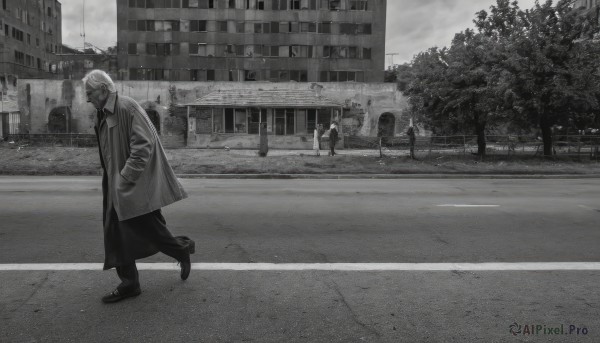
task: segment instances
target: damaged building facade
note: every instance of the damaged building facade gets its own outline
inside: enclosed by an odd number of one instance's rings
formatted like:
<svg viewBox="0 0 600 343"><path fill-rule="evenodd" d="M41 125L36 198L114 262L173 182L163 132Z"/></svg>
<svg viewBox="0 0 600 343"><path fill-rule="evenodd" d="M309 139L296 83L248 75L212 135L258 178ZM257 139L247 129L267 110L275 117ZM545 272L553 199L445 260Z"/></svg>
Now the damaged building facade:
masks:
<svg viewBox="0 0 600 343"><path fill-rule="evenodd" d="M222 148L257 149L259 140L257 125L261 122L267 123L270 148L301 149L311 149L314 125L323 124L324 128L333 120L339 121L341 137L345 139L350 136L377 136L383 132L387 135L403 135L409 124L406 100L393 83L325 83L219 82L116 81L118 94L132 97L145 109L165 145L171 147ZM94 108L86 102L83 82L79 80L28 80L20 79L18 87L21 116L21 131L33 134L57 132L92 134L96 113Z"/></svg>
<svg viewBox="0 0 600 343"><path fill-rule="evenodd" d="M56 55L60 50L62 42L62 31L61 3L56 0L2 0L0 11L0 83L1 88L0 99L0 140L12 134L19 134L20 118L17 102L17 79L22 78L56 78L58 62Z"/></svg>
<svg viewBox="0 0 600 343"><path fill-rule="evenodd" d="M117 0L118 53L119 79L126 80L215 81L328 82L383 82L385 53L386 0Z"/></svg>

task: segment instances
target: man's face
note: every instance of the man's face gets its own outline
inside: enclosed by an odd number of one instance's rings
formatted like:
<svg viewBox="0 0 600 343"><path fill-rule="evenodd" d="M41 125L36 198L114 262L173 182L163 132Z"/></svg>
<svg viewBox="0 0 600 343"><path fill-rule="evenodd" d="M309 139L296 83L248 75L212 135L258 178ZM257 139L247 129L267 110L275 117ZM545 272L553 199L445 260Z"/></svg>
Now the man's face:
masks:
<svg viewBox="0 0 600 343"><path fill-rule="evenodd" d="M103 108L105 104L108 97L108 92L105 85L103 85L96 89L92 87L86 82L86 94L87 102L91 103L95 108L99 109Z"/></svg>

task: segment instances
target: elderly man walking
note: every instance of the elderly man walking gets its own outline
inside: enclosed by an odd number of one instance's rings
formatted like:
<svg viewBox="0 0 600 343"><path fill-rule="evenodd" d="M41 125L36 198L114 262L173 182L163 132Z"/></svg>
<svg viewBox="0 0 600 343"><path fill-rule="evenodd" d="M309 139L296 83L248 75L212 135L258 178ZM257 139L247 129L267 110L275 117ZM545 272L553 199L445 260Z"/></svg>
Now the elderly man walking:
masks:
<svg viewBox="0 0 600 343"><path fill-rule="evenodd" d="M194 253L195 243L185 236L175 237L169 232L164 218L161 213L161 208L188 197L168 163L157 133L146 113L135 100L118 94L111 78L102 70L93 70L83 78L87 100L97 109L95 128L98 141L101 164L104 172L102 181L103 199L103 217L105 256L104 270L115 268L122 283L113 291L102 298L103 303L111 303L141 294L138 272L135 261L161 252L177 260L181 266L180 277L185 281L188 277L191 269L190 254Z"/></svg>

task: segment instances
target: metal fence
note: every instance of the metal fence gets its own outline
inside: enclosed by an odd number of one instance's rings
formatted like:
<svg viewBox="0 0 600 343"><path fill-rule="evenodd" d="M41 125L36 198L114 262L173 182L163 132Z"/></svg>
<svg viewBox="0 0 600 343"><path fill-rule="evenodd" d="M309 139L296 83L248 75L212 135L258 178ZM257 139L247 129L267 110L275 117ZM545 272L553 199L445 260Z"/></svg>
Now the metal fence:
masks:
<svg viewBox="0 0 600 343"><path fill-rule="evenodd" d="M14 134L7 137L9 144L16 146L55 146L78 147L90 147L97 146L97 140L95 134L71 133L49 133L45 134Z"/></svg>
<svg viewBox="0 0 600 343"><path fill-rule="evenodd" d="M416 158L445 155L474 155L478 152L477 136L444 136L416 137L415 154ZM505 135L501 136L486 136L486 155L493 156L543 156L543 143L541 138L530 136ZM596 135L558 135L553 138L553 153L557 156L565 156L582 159L599 160L600 136ZM410 145L408 136L396 137L374 137L346 136L344 144L346 149L357 149L370 150L374 154L393 156L410 156Z"/></svg>

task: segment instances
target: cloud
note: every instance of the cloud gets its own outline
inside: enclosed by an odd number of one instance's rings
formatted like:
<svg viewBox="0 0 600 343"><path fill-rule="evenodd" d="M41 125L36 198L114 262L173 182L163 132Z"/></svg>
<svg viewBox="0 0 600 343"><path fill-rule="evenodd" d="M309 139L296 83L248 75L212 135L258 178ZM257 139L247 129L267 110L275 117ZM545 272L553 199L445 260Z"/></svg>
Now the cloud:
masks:
<svg viewBox="0 0 600 343"><path fill-rule="evenodd" d="M88 1L85 1L85 27L86 41L95 45L101 48L105 48L111 46L115 46L117 41L116 12L116 1ZM62 7L62 35L63 43L70 46L79 48L83 47L83 38L79 35L83 32L82 28L83 18L82 12L84 0L60 0Z"/></svg>
<svg viewBox="0 0 600 343"><path fill-rule="evenodd" d="M411 61L413 56L434 46L441 47L449 45L455 34L468 28L474 28L472 21L475 17L475 13L482 10L489 10L489 6L497 4L494 0L421 0L417 1L411 0L388 0L386 40L386 53L398 53L394 58L394 63L402 63ZM523 9L533 7L535 0L521 0L518 5ZM386 61L386 66L390 64L392 58L388 57Z"/></svg>

